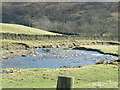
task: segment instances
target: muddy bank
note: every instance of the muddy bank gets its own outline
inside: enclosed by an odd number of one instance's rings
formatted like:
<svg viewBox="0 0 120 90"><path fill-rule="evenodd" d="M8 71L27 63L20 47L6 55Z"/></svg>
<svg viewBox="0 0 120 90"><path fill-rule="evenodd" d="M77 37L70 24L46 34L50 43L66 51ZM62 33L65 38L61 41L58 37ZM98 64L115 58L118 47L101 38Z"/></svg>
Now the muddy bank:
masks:
<svg viewBox="0 0 120 90"><path fill-rule="evenodd" d="M31 45L24 43L11 43L14 44L16 46L21 46L26 50L30 48L53 48L66 47L70 48L77 47L81 45L120 45L120 43L118 42L112 42L102 41L104 42L100 41L65 41L55 42L51 42L47 41L49 42L45 44L42 44L42 42L36 45L35 44ZM54 44L57 43L57 45Z"/></svg>
<svg viewBox="0 0 120 90"><path fill-rule="evenodd" d="M78 47L82 45L120 45L120 43L116 42L79 42L75 41L72 43L65 43L61 42L60 44L56 45L51 44L49 45L45 45L33 46L29 48L55 48L64 47L71 48Z"/></svg>
<svg viewBox="0 0 120 90"><path fill-rule="evenodd" d="M33 50L2 50L1 54L2 56L1 55L0 60L13 58L17 56L23 56L24 57L30 55L36 55L40 54Z"/></svg>

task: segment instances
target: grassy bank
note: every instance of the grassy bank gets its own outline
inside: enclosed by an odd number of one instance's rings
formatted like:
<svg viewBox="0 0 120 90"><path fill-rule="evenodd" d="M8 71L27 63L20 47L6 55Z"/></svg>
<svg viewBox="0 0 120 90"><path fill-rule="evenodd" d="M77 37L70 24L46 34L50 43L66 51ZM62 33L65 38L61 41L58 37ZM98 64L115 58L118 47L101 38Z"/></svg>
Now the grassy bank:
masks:
<svg viewBox="0 0 120 90"><path fill-rule="evenodd" d="M84 66L80 68L58 68L54 69L50 68L28 69L4 69L4 71L13 71L13 73L7 74L3 74L3 82L2 80L3 86L1 87L6 88L55 88L57 84L57 79L58 75L60 75L71 76L75 78L74 83L74 87L77 88L94 88L98 87L103 88L117 88L118 86L118 67L115 65L91 65L89 66Z"/></svg>
<svg viewBox="0 0 120 90"><path fill-rule="evenodd" d="M95 51L99 52L103 54L109 54L118 56L119 55L118 50L118 45L85 45L80 47L76 47L73 49L78 49L91 51Z"/></svg>
<svg viewBox="0 0 120 90"><path fill-rule="evenodd" d="M38 53L33 50L28 50L30 49L26 50L25 47L25 46L14 44L15 43L14 39L13 41L11 40L5 41L7 40L0 40L2 42L1 46L2 48L1 49L0 56L1 54L0 59L0 60L3 59L8 59L13 58L17 56L20 56L33 55ZM18 43L20 43L20 41L15 42Z"/></svg>
<svg viewBox="0 0 120 90"><path fill-rule="evenodd" d="M85 45L82 47L94 49L98 49L105 53L109 53L118 54L118 46L116 45L101 45L103 46L99 45Z"/></svg>

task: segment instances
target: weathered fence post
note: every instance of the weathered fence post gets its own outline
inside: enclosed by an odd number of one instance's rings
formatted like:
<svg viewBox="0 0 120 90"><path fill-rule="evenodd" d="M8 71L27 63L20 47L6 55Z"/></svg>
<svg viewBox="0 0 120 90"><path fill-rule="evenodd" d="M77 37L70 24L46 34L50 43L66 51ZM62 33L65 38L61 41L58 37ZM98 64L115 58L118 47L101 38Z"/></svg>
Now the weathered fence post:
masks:
<svg viewBox="0 0 120 90"><path fill-rule="evenodd" d="M55 90L72 90L73 84L74 84L73 77L63 76L58 76L57 87L57 89Z"/></svg>

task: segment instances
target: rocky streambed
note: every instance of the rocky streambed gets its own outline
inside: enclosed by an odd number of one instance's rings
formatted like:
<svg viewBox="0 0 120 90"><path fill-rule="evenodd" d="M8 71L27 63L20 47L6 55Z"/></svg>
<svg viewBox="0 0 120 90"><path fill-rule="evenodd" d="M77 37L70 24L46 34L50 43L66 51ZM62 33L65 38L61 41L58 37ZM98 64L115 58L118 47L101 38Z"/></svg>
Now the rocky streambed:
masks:
<svg viewBox="0 0 120 90"><path fill-rule="evenodd" d="M22 56L23 57L33 55L38 55L39 53L34 50L23 50L19 49L17 50L1 50L0 55L1 55L0 60L2 60L14 58L18 56Z"/></svg>
<svg viewBox="0 0 120 90"><path fill-rule="evenodd" d="M27 56L22 56L24 57L18 56L17 57L10 59L2 60L2 68L51 68L68 67L79 67L81 65L94 65L97 61L102 60L103 60L107 61L112 59L116 57L117 57L117 56L106 54L102 54L98 52L94 51L90 51L74 49L62 48L38 48L34 49L34 50L39 53L37 55Z"/></svg>

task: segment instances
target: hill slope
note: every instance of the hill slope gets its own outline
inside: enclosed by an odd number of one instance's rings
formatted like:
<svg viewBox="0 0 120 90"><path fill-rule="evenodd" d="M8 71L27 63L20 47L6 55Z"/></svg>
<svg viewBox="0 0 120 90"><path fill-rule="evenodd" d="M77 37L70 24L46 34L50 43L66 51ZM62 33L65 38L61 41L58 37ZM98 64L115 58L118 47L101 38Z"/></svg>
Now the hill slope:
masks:
<svg viewBox="0 0 120 90"><path fill-rule="evenodd" d="M38 29L25 26L21 25L13 24L7 24L3 23L5 24L1 24L0 25L2 25L2 30L0 32L5 33L10 33L23 34L33 34L46 35L61 35L59 34L58 34L46 31Z"/></svg>
<svg viewBox="0 0 120 90"><path fill-rule="evenodd" d="M9 2L5 3L2 3L2 22L5 23L12 23L30 26L41 29L49 31L59 32L66 33L74 33L78 34L83 33L90 33L94 34L96 33L101 35L102 33L109 34L116 34L117 36L118 30L117 32L118 22L118 3L116 2L85 2L69 3L71 2L65 3L67 2L62 3L56 2L57 3L45 2L47 3L41 2L23 2Z"/></svg>

